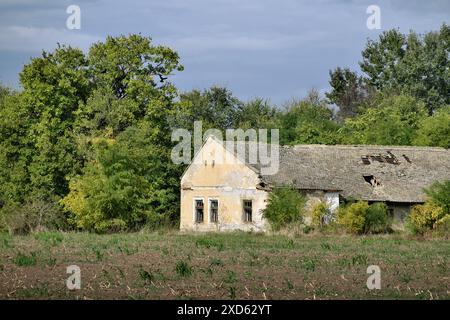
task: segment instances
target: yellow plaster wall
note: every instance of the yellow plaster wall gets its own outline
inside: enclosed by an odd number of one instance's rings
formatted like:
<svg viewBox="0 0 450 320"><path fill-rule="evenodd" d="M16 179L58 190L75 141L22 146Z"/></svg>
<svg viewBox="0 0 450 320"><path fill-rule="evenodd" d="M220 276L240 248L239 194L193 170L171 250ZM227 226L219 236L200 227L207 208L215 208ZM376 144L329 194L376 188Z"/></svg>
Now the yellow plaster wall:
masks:
<svg viewBox="0 0 450 320"><path fill-rule="evenodd" d="M243 163L239 161L230 153L215 139L209 138L195 158L183 176L181 182L181 199L180 230L185 231L209 231L244 230L265 231L266 223L261 215L261 210L266 206L267 192L256 188L259 182L258 175L251 169ZM204 202L204 223L195 223L194 208L194 200L198 198L202 198ZM209 215L209 199L217 199L219 204L218 223L211 223ZM243 221L243 199L252 201L253 210L251 223Z"/></svg>

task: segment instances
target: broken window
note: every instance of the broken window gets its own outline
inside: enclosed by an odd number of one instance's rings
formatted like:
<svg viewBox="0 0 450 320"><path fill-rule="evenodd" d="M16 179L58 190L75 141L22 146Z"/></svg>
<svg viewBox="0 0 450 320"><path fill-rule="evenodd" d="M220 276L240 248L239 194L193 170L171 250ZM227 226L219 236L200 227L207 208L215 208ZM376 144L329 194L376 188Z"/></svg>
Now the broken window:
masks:
<svg viewBox="0 0 450 320"><path fill-rule="evenodd" d="M210 200L210 222L215 223L219 222L218 221L218 200Z"/></svg>
<svg viewBox="0 0 450 320"><path fill-rule="evenodd" d="M371 184L372 187L380 186L382 184L372 175L363 175L364 180L368 183Z"/></svg>
<svg viewBox="0 0 450 320"><path fill-rule="evenodd" d="M243 201L244 217L244 221L247 222L252 222L252 200L245 200Z"/></svg>
<svg viewBox="0 0 450 320"><path fill-rule="evenodd" d="M204 207L203 200L199 199L197 200L195 200L195 222L197 223L201 223L203 222L204 214Z"/></svg>

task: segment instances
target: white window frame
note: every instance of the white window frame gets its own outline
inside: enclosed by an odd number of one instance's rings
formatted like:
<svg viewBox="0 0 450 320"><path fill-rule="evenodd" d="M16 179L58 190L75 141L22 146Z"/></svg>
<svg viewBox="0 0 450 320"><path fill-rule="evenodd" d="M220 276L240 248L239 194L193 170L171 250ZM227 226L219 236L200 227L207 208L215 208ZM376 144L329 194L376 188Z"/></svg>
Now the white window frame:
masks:
<svg viewBox="0 0 450 320"><path fill-rule="evenodd" d="M253 223L254 221L254 199L249 198L245 198L241 200L242 208L242 219L244 223ZM246 219L245 210L245 201L250 201L251 203L251 221L247 221Z"/></svg>
<svg viewBox="0 0 450 320"><path fill-rule="evenodd" d="M214 198L208 198L208 223L215 223L213 224L219 223L219 214L220 202L218 198L212 197ZM217 220L216 222L212 222L211 219L211 202L213 201L217 201Z"/></svg>
<svg viewBox="0 0 450 320"><path fill-rule="evenodd" d="M194 224L200 224L205 223L205 202L204 197L194 197L193 200L193 220ZM203 202L203 221L201 222L197 222L196 219L196 201L197 201L200 200Z"/></svg>

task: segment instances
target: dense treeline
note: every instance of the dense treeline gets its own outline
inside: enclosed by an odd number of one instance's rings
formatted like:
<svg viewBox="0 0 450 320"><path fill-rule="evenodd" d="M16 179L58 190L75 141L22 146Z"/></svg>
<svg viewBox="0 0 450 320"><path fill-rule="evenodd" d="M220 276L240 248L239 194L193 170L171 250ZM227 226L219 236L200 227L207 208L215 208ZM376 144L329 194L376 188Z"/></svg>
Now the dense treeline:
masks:
<svg viewBox="0 0 450 320"><path fill-rule="evenodd" d="M1 226L13 232L27 232L39 227L54 228L73 228L101 232L149 227L176 222L178 214L179 179L184 167L170 162L171 132L174 128L192 129L194 120L203 120L203 129L214 128L279 128L281 144L362 144L413 145L450 147L450 27L444 24L439 31L420 36L414 33L404 35L396 30L385 31L376 41L369 41L363 51L360 64L362 75L347 68L340 68L330 71L330 91L323 97L313 89L302 99L295 99L281 106L276 106L261 98L241 102L228 88L219 87L180 93L170 81L171 74L183 71L178 54L167 47L153 45L151 39L138 35L112 37L92 45L87 53L68 46L59 46L52 52L45 52L25 65L20 75L21 91L16 91L0 86L0 212Z"/></svg>

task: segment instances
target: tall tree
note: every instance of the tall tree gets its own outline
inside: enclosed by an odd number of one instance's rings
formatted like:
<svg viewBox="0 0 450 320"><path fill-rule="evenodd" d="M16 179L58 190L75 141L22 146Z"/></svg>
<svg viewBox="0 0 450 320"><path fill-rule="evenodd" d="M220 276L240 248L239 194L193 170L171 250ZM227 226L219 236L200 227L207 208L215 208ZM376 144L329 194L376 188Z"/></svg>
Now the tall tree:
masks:
<svg viewBox="0 0 450 320"><path fill-rule="evenodd" d="M333 112L324 103L315 104L311 103L310 99L299 101L295 100L285 106L285 110L278 115L278 122L280 130L280 144L299 144L303 143L312 144L335 144L337 141L335 133L338 129L339 125L333 121Z"/></svg>
<svg viewBox="0 0 450 320"><path fill-rule="evenodd" d="M237 112L237 127L244 129L250 129L248 128L259 129L271 129L277 127L276 121L276 117L278 113L278 110L270 105L268 101L260 98L256 98L249 101L243 103Z"/></svg>
<svg viewBox="0 0 450 320"><path fill-rule="evenodd" d="M0 100L0 207L7 202L20 203L30 191L30 183L29 166L35 151L33 139L30 135L30 114L23 101L23 96L19 93L5 89Z"/></svg>
<svg viewBox="0 0 450 320"><path fill-rule="evenodd" d="M380 100L377 104L370 108L365 109L359 116L346 120L345 124L340 130L342 143L347 144L392 145L411 145L421 122L426 116L426 109L424 103L418 100L413 97L401 95L402 96L388 96Z"/></svg>
<svg viewBox="0 0 450 320"><path fill-rule="evenodd" d="M389 92L396 94L402 93L413 96L425 102L430 116L437 108L450 103L450 57L450 27L443 23L439 32L430 32L422 36L416 34L412 32L407 36L402 34L397 30L391 30L383 32L377 41L369 40L362 54L363 59L360 63L361 69L366 75L365 81L371 86L380 91Z"/></svg>
<svg viewBox="0 0 450 320"><path fill-rule="evenodd" d="M44 52L41 57L32 59L30 63L26 65L20 75L21 83L23 87L23 103L27 111L29 130L28 134L34 147L32 158L28 169L30 173L30 183L35 193L41 196L48 197L54 194L61 196L67 192L67 182L66 177L76 172L82 164L77 157L77 149L73 133L73 125L76 111L80 102L85 102L90 92L90 84L87 71L87 61L82 51L74 48L59 45L53 53Z"/></svg>
<svg viewBox="0 0 450 320"><path fill-rule="evenodd" d="M242 102L235 97L228 88L214 86L202 92L195 90L181 94L180 99L185 106L185 113L186 111L185 120L192 125L193 122L199 120L203 121L203 128L211 128L222 129L235 128L239 121L239 111L242 107Z"/></svg>
<svg viewBox="0 0 450 320"><path fill-rule="evenodd" d="M354 72L347 68L343 69L339 67L334 70L329 72L330 76L329 83L331 87L331 91L325 94L331 104L335 104L339 109L337 113L338 120L341 120L352 117L357 116L359 107L366 102L369 96L369 89L363 81L362 77L360 77Z"/></svg>
<svg viewBox="0 0 450 320"><path fill-rule="evenodd" d="M439 109L433 116L424 118L421 122L418 130L417 135L414 140L414 145L429 146L433 146L437 147L450 148L450 106L446 106L446 107Z"/></svg>
<svg viewBox="0 0 450 320"><path fill-rule="evenodd" d="M129 35L131 36L107 37L106 42L98 42L90 48L88 57L90 77L95 89L85 105L81 107L78 114L79 118L78 129L83 133L94 131L109 130L114 137L131 125L135 125L140 119L153 113L159 113L164 110L155 110L161 106L154 101L160 100L167 105L163 100L171 101L176 94L175 88L167 79L172 72L183 70L183 66L179 63L179 55L168 47L152 45L151 38L138 35Z"/></svg>
<svg viewBox="0 0 450 320"><path fill-rule="evenodd" d="M174 99L176 95L175 87L167 79L173 71L182 70L177 54L168 48L152 45L150 39L137 35L127 37L121 36L116 38L108 37L105 42L94 44L89 53L89 72L95 88L87 102L81 105L77 115L76 131L83 147L82 153L88 161L81 173L70 180L70 192L63 200L65 207L75 213L74 221L78 227L100 231L113 230L119 228L132 228L145 223L159 221L161 217L174 216L178 210L179 182L182 167L172 163L170 156L171 147L170 120L176 110Z"/></svg>

